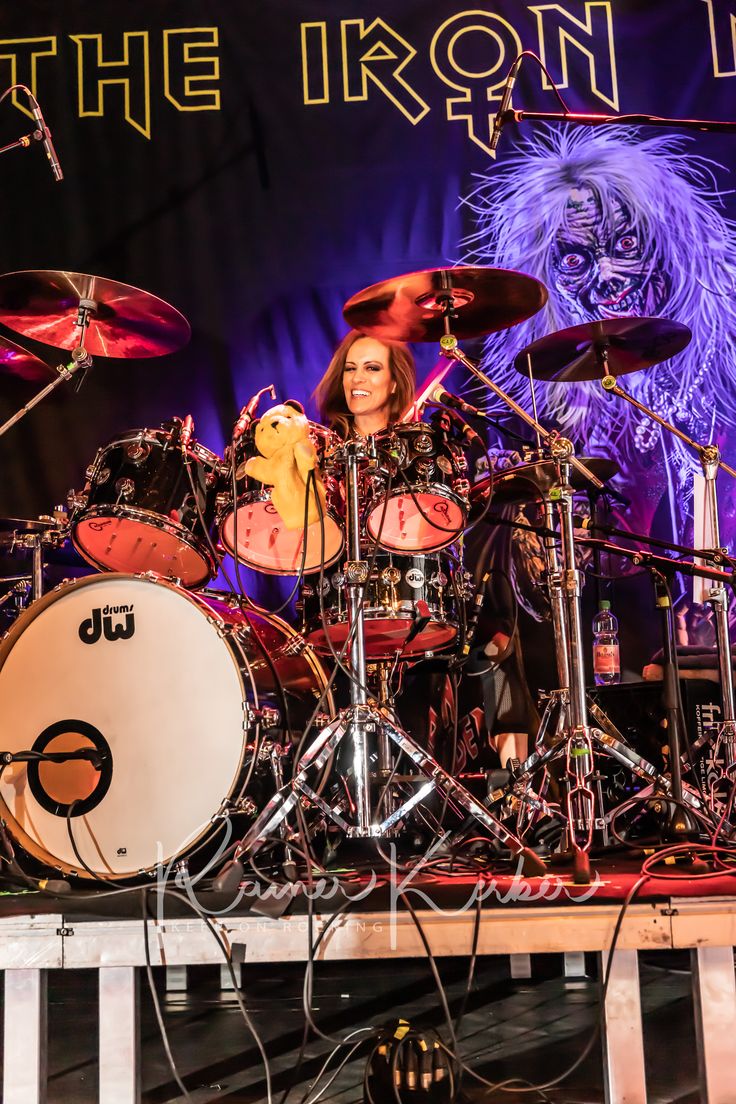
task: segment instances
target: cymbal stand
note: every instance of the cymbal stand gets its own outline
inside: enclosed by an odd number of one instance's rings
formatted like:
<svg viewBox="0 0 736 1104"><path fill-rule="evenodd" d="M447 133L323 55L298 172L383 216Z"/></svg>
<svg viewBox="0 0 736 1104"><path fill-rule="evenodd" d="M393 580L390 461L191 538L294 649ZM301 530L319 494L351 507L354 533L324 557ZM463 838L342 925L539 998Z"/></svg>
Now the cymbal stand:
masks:
<svg viewBox="0 0 736 1104"><path fill-rule="evenodd" d="M359 465L371 461L371 438L345 442L344 448L347 501L346 518L348 560L344 571L348 593L348 621L350 632L350 706L345 709L318 734L295 765L291 783L281 788L267 804L236 848L230 868L236 865L245 853L255 854L301 799L318 808L350 838L382 838L402 823L410 811L435 791L448 802L465 810L514 855L522 859L522 873L541 876L546 870L541 860L476 799L423 748L399 727L391 709L368 699L363 602L363 591L368 579L369 564L362 557ZM369 763L376 755L369 752L369 740L380 748L392 744L409 758L426 779L410 797L379 821L380 809L375 807L372 798L374 783ZM346 737L352 745L351 792L346 808L344 803L330 805L313 789L308 780L312 772L322 767ZM227 868L223 868L217 880L220 885L229 885Z"/></svg>
<svg viewBox="0 0 736 1104"><path fill-rule="evenodd" d="M457 338L450 330L454 310L452 288L445 291L435 295L433 304L423 304L443 312L446 331L439 343L444 355L459 362L482 382L537 434L550 458L557 462L558 482L550 491L550 500L554 502L559 520L561 539L561 562L555 585L553 608L557 610L556 649L559 669L567 668L567 771L568 777L567 810L575 880L587 884L590 879L589 853L594 825L595 795L589 783L593 772L593 749L587 713L580 604L581 592L581 577L576 565L573 525L573 502L570 481L571 468L575 468L599 491L604 485L575 455L572 442L546 429L459 349Z"/></svg>
<svg viewBox="0 0 736 1104"><path fill-rule="evenodd" d="M0 427L0 437L18 423L26 414L64 382L71 380L80 369L85 373L92 366L92 358L82 345L71 351L71 361L67 364L56 367L57 376L4 423Z"/></svg>
<svg viewBox="0 0 736 1104"><path fill-rule="evenodd" d="M554 523L554 489L543 496L545 525L543 535L548 590L550 599L560 689L551 691L547 696L532 754L510 774L507 791L518 801L519 806L531 809L528 828L538 815L554 815L554 810L545 803L545 786L535 793L530 782L541 769L547 771L550 765L564 754L567 779L575 792L576 786L584 795L580 800L589 803L592 818L595 806L590 804L595 795L588 796L591 786L580 787L574 760L577 749L571 749L568 741L564 743L564 735L569 726L569 650L563 580L553 529ZM599 705L587 700L588 710L598 725L590 729L590 749L611 757L646 784L648 793L675 798L671 827L673 834L681 838L688 826L682 812L683 803L707 825L701 801L693 791L682 786L679 760L670 780L658 771L656 767L633 749ZM554 734L549 741L547 736L555 711L557 716ZM502 789L491 795L492 802L507 796ZM600 542L590 541L595 550L600 551ZM605 827L602 807L598 823ZM676 727L670 718L671 729ZM668 626L665 619L663 630Z"/></svg>
<svg viewBox="0 0 736 1104"><path fill-rule="evenodd" d="M724 751L724 765L715 781L715 790L719 784L729 788L736 783L736 706L734 695L727 589L725 583L718 581L710 588L706 601L711 607L714 618L722 698L722 719L719 724L714 755L722 744ZM713 444L703 445L695 441L677 427L623 389L608 371L604 349L599 355L599 362L603 373L601 383L606 391L624 400L664 429L678 438L696 453L701 463L706 483L706 503L711 523L715 548L708 551L720 554L725 560L728 555L727 550L721 546L716 478L719 468L736 479L736 470L722 460L718 446Z"/></svg>

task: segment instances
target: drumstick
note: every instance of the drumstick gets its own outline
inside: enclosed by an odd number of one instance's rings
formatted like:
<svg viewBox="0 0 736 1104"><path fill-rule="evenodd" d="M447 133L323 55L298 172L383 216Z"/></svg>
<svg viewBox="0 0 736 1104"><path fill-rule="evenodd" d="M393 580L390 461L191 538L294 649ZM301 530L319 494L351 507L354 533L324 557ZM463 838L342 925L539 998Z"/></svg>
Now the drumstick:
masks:
<svg viewBox="0 0 736 1104"><path fill-rule="evenodd" d="M422 409L428 400L434 388L443 381L454 362L442 356L421 387L415 394L414 401L398 420L398 424L420 420Z"/></svg>

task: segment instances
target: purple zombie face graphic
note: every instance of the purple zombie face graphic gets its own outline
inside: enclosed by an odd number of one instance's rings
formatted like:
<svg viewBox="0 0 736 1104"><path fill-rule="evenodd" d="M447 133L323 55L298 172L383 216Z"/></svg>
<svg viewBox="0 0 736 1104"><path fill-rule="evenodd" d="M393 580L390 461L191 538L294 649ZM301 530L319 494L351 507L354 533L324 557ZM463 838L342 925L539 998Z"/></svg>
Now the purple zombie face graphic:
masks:
<svg viewBox="0 0 736 1104"><path fill-rule="evenodd" d="M466 239L466 261L523 271L543 281L549 289L548 304L528 321L486 338L486 354L496 382L529 409L529 382L512 366L520 350L541 336L583 322L607 317L650 316L671 318L690 327L692 342L673 360L625 377L629 393L702 443L715 438L729 453L736 413L736 224L724 216L715 173L720 167L693 154L688 138L580 128L540 128L478 180L465 202L474 226ZM659 428L621 401L614 402L595 381L541 385L536 396L542 422L558 426L580 446L615 456L638 485L638 463L647 464L647 486L652 483L652 465L658 463L675 510L679 510L698 462L686 445L672 436L663 441ZM470 387L466 393L472 402L483 398Z"/></svg>
<svg viewBox="0 0 736 1104"><path fill-rule="evenodd" d="M565 221L552 244L551 262L555 288L568 305L572 313L581 321L597 318L633 315L643 316L657 314L666 297L665 278L652 266L652 256L625 205L613 198L605 218L598 195L589 187L578 187L570 190Z"/></svg>

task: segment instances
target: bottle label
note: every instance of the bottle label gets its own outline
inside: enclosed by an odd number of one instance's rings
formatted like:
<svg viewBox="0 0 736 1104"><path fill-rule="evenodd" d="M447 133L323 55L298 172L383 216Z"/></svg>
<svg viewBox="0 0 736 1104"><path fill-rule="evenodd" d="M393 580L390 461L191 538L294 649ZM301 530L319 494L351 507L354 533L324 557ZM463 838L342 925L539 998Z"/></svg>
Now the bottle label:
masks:
<svg viewBox="0 0 736 1104"><path fill-rule="evenodd" d="M609 674L618 673L620 669L619 650L619 644L596 644L593 649L593 665L595 674Z"/></svg>

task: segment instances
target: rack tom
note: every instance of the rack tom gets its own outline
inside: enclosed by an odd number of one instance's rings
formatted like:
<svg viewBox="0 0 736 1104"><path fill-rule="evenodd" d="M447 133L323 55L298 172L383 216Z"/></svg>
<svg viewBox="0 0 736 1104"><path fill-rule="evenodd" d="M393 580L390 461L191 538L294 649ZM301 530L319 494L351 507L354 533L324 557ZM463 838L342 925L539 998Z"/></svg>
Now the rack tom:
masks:
<svg viewBox="0 0 736 1104"><path fill-rule="evenodd" d="M332 457L340 442L333 432L315 423L310 423L310 438L317 452L317 466L323 478L327 501L323 519L306 526L306 552L304 527L295 530L286 528L272 501L271 488L246 474L245 466L249 458L259 455L255 443L254 426L249 427L236 444L231 461L235 470L235 495L231 487L224 494L224 505L220 513L220 539L227 551L249 567L272 575L292 575L319 570L320 564L331 565L340 557L344 544L343 523L344 511L343 496L340 483L332 470Z"/></svg>
<svg viewBox="0 0 736 1104"><path fill-rule="evenodd" d="M367 478L366 530L369 536L384 549L401 553L438 551L454 542L462 532L468 516L470 487L467 477L467 462L464 452L439 429L423 422L395 426L375 436L379 458L378 465Z"/></svg>
<svg viewBox="0 0 736 1104"><path fill-rule="evenodd" d="M133 429L100 449L88 471L84 493L74 499L71 526L72 542L83 557L97 568L114 572L149 573L181 582L186 587L197 588L211 580L217 569L212 543L215 530L216 502L222 462L218 456L194 441L181 444L181 422L177 419L162 424L160 429Z"/></svg>

